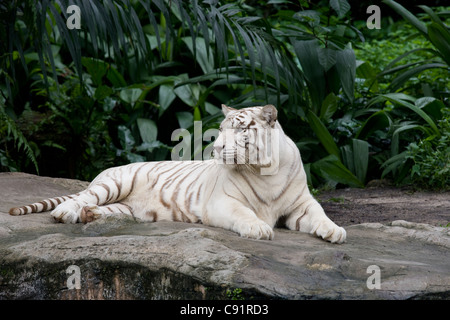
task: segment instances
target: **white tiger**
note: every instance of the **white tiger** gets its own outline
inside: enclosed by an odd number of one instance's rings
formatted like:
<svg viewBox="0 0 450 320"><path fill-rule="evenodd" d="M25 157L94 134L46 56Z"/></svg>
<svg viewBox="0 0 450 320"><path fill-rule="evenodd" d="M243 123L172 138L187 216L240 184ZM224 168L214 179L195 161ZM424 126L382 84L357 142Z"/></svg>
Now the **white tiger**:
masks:
<svg viewBox="0 0 450 320"><path fill-rule="evenodd" d="M291 139L285 135L277 119L277 109L273 106L243 108L239 110L222 105L222 109L225 117L220 127L220 133L214 143L215 159L200 161L169 161L136 163L108 169L100 173L84 191L73 195L51 198L29 205L11 209L9 214L16 215L53 210L51 214L57 221L66 223L89 222L108 214L121 212L146 221L158 221L163 220L193 222L201 222L207 225L231 230L244 237L256 239L273 239L274 233L273 228L278 220L283 217L287 228L316 235L333 243L343 243L346 238L346 231L338 226L327 217L323 209L310 193L299 151ZM277 135L271 134L279 141L267 141L261 133L275 129L279 130ZM233 138L229 139L227 133L231 131L235 133ZM265 174L261 174L264 169L270 170Z"/></svg>

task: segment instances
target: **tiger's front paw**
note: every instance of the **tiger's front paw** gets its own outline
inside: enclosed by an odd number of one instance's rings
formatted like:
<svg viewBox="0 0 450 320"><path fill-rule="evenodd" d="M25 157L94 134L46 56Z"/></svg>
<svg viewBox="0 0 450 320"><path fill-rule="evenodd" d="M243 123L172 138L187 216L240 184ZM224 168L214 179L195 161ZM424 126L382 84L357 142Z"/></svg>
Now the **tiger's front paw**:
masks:
<svg viewBox="0 0 450 320"><path fill-rule="evenodd" d="M267 223L263 221L258 219L253 219L255 220L242 222L237 223L234 227L235 231L239 233L241 237L249 238L259 240L271 240L274 238L274 234L273 230Z"/></svg>
<svg viewBox="0 0 450 320"><path fill-rule="evenodd" d="M337 243L339 244L345 242L346 238L346 232L344 228L338 226L334 223L330 221L323 221L325 222L321 222L315 232L315 234L323 239L332 243Z"/></svg>

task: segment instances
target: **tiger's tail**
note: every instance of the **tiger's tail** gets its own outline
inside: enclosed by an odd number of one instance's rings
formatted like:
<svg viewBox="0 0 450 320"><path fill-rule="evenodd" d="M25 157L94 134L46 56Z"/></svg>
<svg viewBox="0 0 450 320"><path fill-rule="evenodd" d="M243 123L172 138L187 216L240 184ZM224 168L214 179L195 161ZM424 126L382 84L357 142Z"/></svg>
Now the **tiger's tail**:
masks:
<svg viewBox="0 0 450 320"><path fill-rule="evenodd" d="M80 195L80 193L65 196L49 198L32 204L19 207L14 207L9 210L9 214L14 216L23 215L31 213L36 213L48 211L55 209L58 205L68 200Z"/></svg>

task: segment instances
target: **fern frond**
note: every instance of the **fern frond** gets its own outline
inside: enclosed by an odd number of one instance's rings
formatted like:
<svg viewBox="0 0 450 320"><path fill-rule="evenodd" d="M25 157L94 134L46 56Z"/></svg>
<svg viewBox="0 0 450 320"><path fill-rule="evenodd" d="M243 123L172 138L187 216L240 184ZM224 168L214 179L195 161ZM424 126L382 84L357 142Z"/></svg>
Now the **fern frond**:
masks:
<svg viewBox="0 0 450 320"><path fill-rule="evenodd" d="M21 131L17 126L15 122L5 111L3 106L0 106L0 122L6 123L7 131L6 129L8 138L11 134L14 140L15 146L19 151L22 148L28 158L34 165L37 173L39 174L39 169L37 161L34 153L27 140Z"/></svg>

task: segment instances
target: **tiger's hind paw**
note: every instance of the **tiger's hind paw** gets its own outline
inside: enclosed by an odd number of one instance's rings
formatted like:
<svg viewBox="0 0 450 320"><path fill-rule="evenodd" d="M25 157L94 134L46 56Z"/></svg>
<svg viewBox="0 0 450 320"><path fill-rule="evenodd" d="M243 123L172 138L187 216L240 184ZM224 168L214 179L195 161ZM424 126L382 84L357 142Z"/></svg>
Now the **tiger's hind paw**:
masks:
<svg viewBox="0 0 450 320"><path fill-rule="evenodd" d="M89 206L84 206L81 211L80 216L80 221L85 224L93 221L99 218L103 215L103 213L100 208L96 205L93 205Z"/></svg>
<svg viewBox="0 0 450 320"><path fill-rule="evenodd" d="M57 222L66 223L75 223L79 222L80 212L81 212L81 208L80 204L72 200L69 200L57 206L51 213L53 217Z"/></svg>

